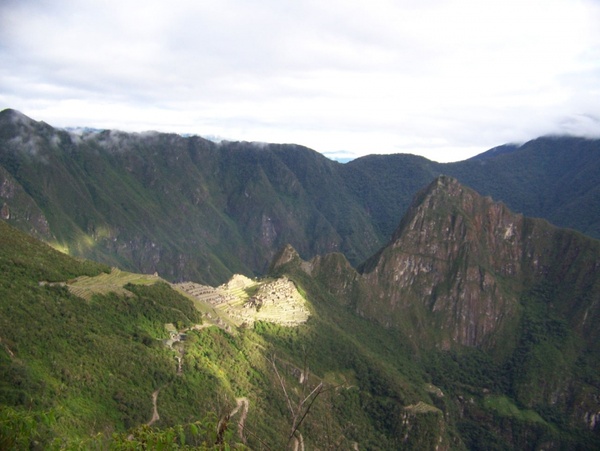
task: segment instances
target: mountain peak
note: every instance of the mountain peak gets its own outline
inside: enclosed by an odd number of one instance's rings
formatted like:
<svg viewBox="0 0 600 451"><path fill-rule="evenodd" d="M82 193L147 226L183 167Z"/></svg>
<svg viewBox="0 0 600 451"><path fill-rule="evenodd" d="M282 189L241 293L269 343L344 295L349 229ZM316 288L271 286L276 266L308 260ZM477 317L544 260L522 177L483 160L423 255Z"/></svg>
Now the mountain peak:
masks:
<svg viewBox="0 0 600 451"><path fill-rule="evenodd" d="M18 124L27 125L31 125L37 123L34 120L17 110L8 108L0 111L0 121L6 123Z"/></svg>
<svg viewBox="0 0 600 451"><path fill-rule="evenodd" d="M408 323L411 336L421 340L431 339L430 329L414 325L427 323L436 330L437 338L430 344L448 349L456 345L482 347L495 347L510 328L509 324L517 317L523 288L532 284L567 280L569 271L596 271L599 261L598 246L581 244L586 238L573 232L557 228L543 220L524 217L509 210L504 204L483 196L450 177L441 176L418 194L389 244L366 262L361 272L370 296L359 301L358 310L390 327Z"/></svg>
<svg viewBox="0 0 600 451"><path fill-rule="evenodd" d="M501 328L504 316L516 308L516 276L522 273L523 244L520 240L523 230L523 216L512 213L502 204L480 195L451 177L440 176L417 195L389 244L365 265L363 273L370 287L385 287L392 314L386 313L383 322L392 325L394 314L403 315L404 308L428 313L446 335L438 344L445 348L451 347L453 343L470 346L485 345L493 332ZM390 307L380 309L389 312Z"/></svg>
<svg viewBox="0 0 600 451"><path fill-rule="evenodd" d="M494 203L490 197L484 198L471 189L463 185L455 178L443 175L441 175L414 196L413 201L392 237L392 242L396 241L404 232L407 227L413 229L418 226L414 221L418 221L422 223L433 215L438 215L447 213L458 214L468 211L474 214L477 209L484 209Z"/></svg>
<svg viewBox="0 0 600 451"><path fill-rule="evenodd" d="M423 191L426 196L431 196L438 195L442 193L447 196L448 195L455 197L461 194L466 188L456 179L452 177L444 175L440 175L429 184Z"/></svg>
<svg viewBox="0 0 600 451"><path fill-rule="evenodd" d="M272 260L271 266L269 272L274 271L289 263L297 261L301 261L301 257L296 250L291 244L286 244L275 256Z"/></svg>
<svg viewBox="0 0 600 451"><path fill-rule="evenodd" d="M445 196L457 197L466 190L470 191L474 194L477 194L459 182L456 178L445 175L441 175L436 178L426 187L421 191L425 197L432 196L436 196L442 194ZM419 194L417 194L416 199L419 200Z"/></svg>

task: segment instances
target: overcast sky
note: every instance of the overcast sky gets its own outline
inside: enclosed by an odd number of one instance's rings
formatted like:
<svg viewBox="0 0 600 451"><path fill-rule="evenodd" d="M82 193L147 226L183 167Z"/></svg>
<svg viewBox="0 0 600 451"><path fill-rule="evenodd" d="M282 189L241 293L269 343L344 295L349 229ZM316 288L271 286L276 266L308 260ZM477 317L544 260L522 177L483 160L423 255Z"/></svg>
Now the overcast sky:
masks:
<svg viewBox="0 0 600 451"><path fill-rule="evenodd" d="M152 130L217 136L232 140L299 143L331 156L357 156L375 153L414 153L438 161L462 160L500 144L525 141L549 133L600 137L600 0L362 0L211 0L0 0L0 110L9 107L55 126L86 126L134 131Z"/></svg>

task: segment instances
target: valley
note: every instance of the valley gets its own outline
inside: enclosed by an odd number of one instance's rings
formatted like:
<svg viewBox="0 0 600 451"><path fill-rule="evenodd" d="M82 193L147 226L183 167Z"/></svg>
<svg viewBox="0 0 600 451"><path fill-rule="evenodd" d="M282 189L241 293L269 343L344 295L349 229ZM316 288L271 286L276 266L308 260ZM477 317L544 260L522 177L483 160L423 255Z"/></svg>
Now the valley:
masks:
<svg viewBox="0 0 600 451"><path fill-rule="evenodd" d="M225 142L219 145L194 137L100 131L78 137L10 110L0 112L0 400L0 449L276 449L445 450L598 449L600 445L600 280L599 141L550 136L524 144L493 149L465 162L440 164L410 155L373 155L342 165L301 146Z"/></svg>
<svg viewBox="0 0 600 451"><path fill-rule="evenodd" d="M519 146L507 146L504 152L489 151L463 162L441 164L413 155L371 155L341 165L303 146L278 144L260 145L247 142L212 143L201 138L158 133L132 134L112 130L76 135L30 118L15 110L0 111L0 207L3 217L11 224L76 257L88 258L135 273L157 274L173 283L187 281L214 286L222 285L236 273L251 277L264 277L275 254L289 243L306 259L339 251L356 267L387 243L417 192L443 173L484 195L505 203L510 210L532 217L543 217L555 225L571 228L600 239L600 210L590 207L599 203L600 141L566 137L543 137Z"/></svg>

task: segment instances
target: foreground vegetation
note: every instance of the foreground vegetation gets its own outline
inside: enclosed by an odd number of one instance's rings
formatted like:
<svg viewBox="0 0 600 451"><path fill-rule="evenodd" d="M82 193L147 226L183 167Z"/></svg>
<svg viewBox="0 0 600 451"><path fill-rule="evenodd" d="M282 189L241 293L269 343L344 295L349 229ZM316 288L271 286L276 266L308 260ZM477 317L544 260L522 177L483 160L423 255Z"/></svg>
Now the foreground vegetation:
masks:
<svg viewBox="0 0 600 451"><path fill-rule="evenodd" d="M258 321L254 329L243 328L233 335L215 326L188 331L185 340L170 347L163 343L169 336L164 324L171 323L184 330L203 320L191 301L161 282L151 285L127 283L124 287L127 293L111 291L81 298L60 283L85 275L109 274L109 268L89 262L74 260L28 237L0 222L0 266L2 277L0 287L0 398L1 412L0 431L3 447L19 449L27 443L39 443L46 447L135 449L135 441L154 443L166 440L170 447L215 446L219 424L234 410L237 398L247 398L249 409L241 434L232 417L222 442L257 449L280 449L301 437L306 446L352 448L354 441L370 448L394 448L402 407L425 397L420 373L401 375L396 364L382 363L393 347L393 339L379 332L370 347L341 326L332 324L328 315L292 329ZM159 420L147 427L153 411L152 394L157 392ZM183 370L178 372L177 359L183 357ZM386 340L386 347L379 349L378 340Z"/></svg>
<svg viewBox="0 0 600 451"><path fill-rule="evenodd" d="M328 292L326 286L290 265L276 270L289 276L309 303L312 315L307 322L292 328L257 320L253 328L241 327L229 333L217 326L207 326L194 303L160 280L117 272L105 266L68 257L0 222L0 449L44 448L49 449L287 449L303 443L306 449L471 449L598 449L599 435L575 422L571 413L547 398L566 380L594 391L598 386L596 367L580 354L570 352L580 344L560 314L547 307L556 290L550 286L538 287L523 298L523 313L515 349L500 358L477 349L434 350L417 347L401 331L387 330L359 316ZM186 333L184 340L167 344L169 333L166 324ZM82 276L75 287L88 285L89 291L76 291L63 284ZM113 289L104 290L94 285L103 279Z"/></svg>

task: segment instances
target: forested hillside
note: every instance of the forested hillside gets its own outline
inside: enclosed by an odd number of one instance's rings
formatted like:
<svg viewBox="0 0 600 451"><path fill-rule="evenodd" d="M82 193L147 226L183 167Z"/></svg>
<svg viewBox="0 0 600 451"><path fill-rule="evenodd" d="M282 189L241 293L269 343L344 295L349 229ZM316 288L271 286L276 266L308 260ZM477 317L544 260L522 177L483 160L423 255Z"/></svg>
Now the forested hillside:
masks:
<svg viewBox="0 0 600 451"><path fill-rule="evenodd" d="M415 193L441 174L449 175L482 194L503 202L514 211L533 217L541 217L560 227L573 228L595 238L600 238L600 211L595 206L600 204L600 141L582 138L564 137L542 137L519 146L502 146L465 161L441 164L414 155L376 155L360 158L345 165L342 170L347 173L348 187L353 190L369 211L383 234L390 237Z"/></svg>
<svg viewBox="0 0 600 451"><path fill-rule="evenodd" d="M446 177L440 177L419 193L388 244L356 270L340 253L302 261L292 248L286 248L275 261L273 270L288 274L305 284L317 284L317 291L327 293L340 305L398 335L403 351L446 396L442 409L451 419L468 449L593 449L598 446L598 399L600 395L598 331L595 325L600 319L600 242L573 231L556 228L544 220L524 217Z"/></svg>
<svg viewBox="0 0 600 451"><path fill-rule="evenodd" d="M234 273L263 275L276 252L290 242L304 259L330 252L342 252L355 267L387 242L416 192L440 174L450 175L483 194L505 202L511 209L529 216L543 217L555 224L576 229L591 236L600 237L599 185L600 141L575 138L543 138L458 163L441 164L411 155L371 155L342 165L302 146L231 142L213 143L201 138L151 132L143 134L88 130L78 135L33 120L13 110L0 111L0 214L10 223L72 254L143 273L157 272L170 281L191 280L215 284L224 282Z"/></svg>
<svg viewBox="0 0 600 451"><path fill-rule="evenodd" d="M317 289L309 296L299 283L313 313L307 323L292 328L264 321L227 331L201 312L207 307L198 306L165 283L139 274L117 291L103 292L81 298L73 288L79 278L102 277L110 268L70 258L0 222L0 446L4 449L24 449L31 446L52 449L130 449L143 446L176 449L185 445L207 449L220 448L220 442L243 449L284 449L301 440L306 448L391 449L406 445L414 450L441 441L448 444L455 432L430 427L445 422L437 408L416 409L424 402L431 404L431 396L423 371L408 360L395 336L339 307ZM168 340L171 328L185 333L184 341ZM400 421L407 407L411 421Z"/></svg>
<svg viewBox="0 0 600 451"><path fill-rule="evenodd" d="M130 449L140 447L219 449L224 446L255 449L435 449L597 449L600 443L598 420L600 384L597 337L600 243L579 233L553 227L545 221L525 218L443 176L418 195L390 242L356 271L340 252L303 260L290 245L277 254L266 281L254 281L245 289L231 291L238 299L208 301L188 295L158 276L126 273L106 266L69 257L0 221L0 444L3 448ZM234 304L247 311L263 311L256 285L284 277L293 282L309 314L290 326L267 320L236 323ZM282 309L296 308L282 302Z"/></svg>

